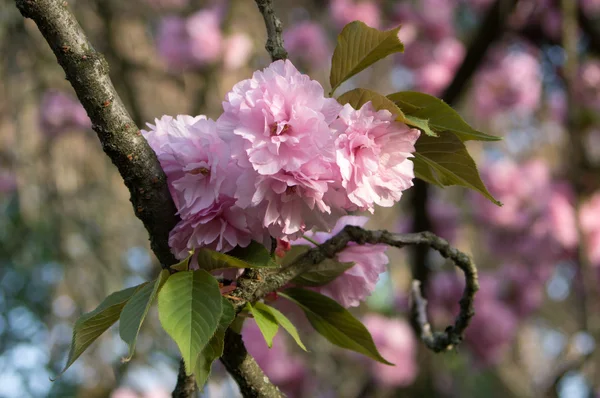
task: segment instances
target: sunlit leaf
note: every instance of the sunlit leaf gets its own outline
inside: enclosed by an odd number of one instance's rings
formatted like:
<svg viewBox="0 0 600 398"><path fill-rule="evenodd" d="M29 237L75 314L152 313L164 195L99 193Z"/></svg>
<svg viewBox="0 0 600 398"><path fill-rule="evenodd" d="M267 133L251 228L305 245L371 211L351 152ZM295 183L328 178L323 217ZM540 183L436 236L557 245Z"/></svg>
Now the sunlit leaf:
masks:
<svg viewBox="0 0 600 398"><path fill-rule="evenodd" d="M74 324L72 341L67 363L60 374L64 373L85 350L112 325L118 320L123 309L127 302L136 292L145 287L147 283L143 284L113 293L104 299L100 305L92 311L81 316Z"/></svg>
<svg viewBox="0 0 600 398"><path fill-rule="evenodd" d="M270 313L274 317L278 324L284 328L293 338L300 347L305 351L308 351L301 340L297 330L295 326L291 322L285 315L276 309L261 302L257 302L254 307Z"/></svg>
<svg viewBox="0 0 600 398"><path fill-rule="evenodd" d="M430 127L435 131L439 132L450 131L457 135L461 141L473 140L484 141L498 141L502 138L483 133L474 129L468 124L464 120L454 109L442 100L430 95L418 92L408 91L388 95L387 98L394 102L408 117L414 117L427 120Z"/></svg>
<svg viewBox="0 0 600 398"><path fill-rule="evenodd" d="M304 312L314 329L322 335L333 344L343 348L358 352L384 364L393 365L382 357L378 351L371 335L365 326L348 311L334 300L318 293L313 291L299 288L289 288L279 295L298 304Z"/></svg>
<svg viewBox="0 0 600 398"><path fill-rule="evenodd" d="M225 332L235 317L235 311L231 303L226 299L222 297L222 307L223 311L216 332L198 356L196 363L196 368L194 373L198 387L202 389L210 375L212 364L214 361L223 355Z"/></svg>
<svg viewBox="0 0 600 398"><path fill-rule="evenodd" d="M501 205L489 192L481 179L475 163L469 154L463 142L454 134L450 132L446 132L437 138L431 137L424 135L419 138L415 146L416 152L413 157L415 176L432 184L443 186L458 185L473 189L481 193L496 204Z"/></svg>
<svg viewBox="0 0 600 398"><path fill-rule="evenodd" d="M355 21L346 25L340 34L338 35L336 47L333 54L330 76L330 82L332 89L332 93L336 90L338 86L351 77L373 64L379 60L384 58L391 54L404 51L404 47L397 35L400 27L387 31L382 31L369 27L361 21Z"/></svg>
<svg viewBox="0 0 600 398"><path fill-rule="evenodd" d="M129 349L128 355L122 360L125 362L129 361L132 357L134 353L138 334L146 316L156 296L170 275L169 270L163 269L155 281L146 285L137 291L131 298L124 307L120 315L119 330L120 335L124 342L128 343Z"/></svg>
<svg viewBox="0 0 600 398"><path fill-rule="evenodd" d="M164 329L177 344L186 365L186 371L189 375L194 372L198 355L215 333L222 315L222 299L217 280L207 272L203 270L177 272L169 277L158 294L158 301L159 319Z"/></svg>
<svg viewBox="0 0 600 398"><path fill-rule="evenodd" d="M264 306L253 306L248 302L246 306L249 311L250 311L254 318L269 348L272 348L273 340L279 328L279 324L271 312L264 308Z"/></svg>

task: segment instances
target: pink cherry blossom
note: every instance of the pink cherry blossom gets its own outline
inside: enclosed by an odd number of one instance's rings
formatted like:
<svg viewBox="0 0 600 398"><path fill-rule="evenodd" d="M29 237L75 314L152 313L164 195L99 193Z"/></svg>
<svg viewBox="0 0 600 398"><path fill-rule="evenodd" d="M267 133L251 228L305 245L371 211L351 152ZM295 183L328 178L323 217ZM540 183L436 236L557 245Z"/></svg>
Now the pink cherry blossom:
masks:
<svg viewBox="0 0 600 398"><path fill-rule="evenodd" d="M370 370L373 377L377 383L387 387L398 387L407 386L413 383L417 375L418 369L416 356L417 352L417 343L410 325L406 321L399 319L391 319L375 314L369 314L363 320L364 324L370 332L378 349L382 356L396 366L390 366L374 361L370 361Z"/></svg>
<svg viewBox="0 0 600 398"><path fill-rule="evenodd" d="M374 28L378 28L380 24L380 12L378 6L374 1L366 0L361 1L353 0L331 0L330 5L330 12L333 20L340 29L349 23L358 20L363 22L369 26Z"/></svg>
<svg viewBox="0 0 600 398"><path fill-rule="evenodd" d="M598 0L580 0L581 6L585 13L592 14L596 14L600 13L600 1Z"/></svg>
<svg viewBox="0 0 600 398"><path fill-rule="evenodd" d="M253 239L264 244L268 244L268 233L262 227L260 223L250 212L235 205L235 198L224 196L219 198L209 207L184 217L170 233L169 244L176 257L180 259L189 255L189 251L196 248L205 247L222 252L226 252L237 246L246 247Z"/></svg>
<svg viewBox="0 0 600 398"><path fill-rule="evenodd" d="M336 183L339 179L335 159L334 140L329 126L337 116L341 107L334 99L326 98L322 86L305 75L299 73L290 60L275 62L262 71L256 71L251 79L245 80L235 85L223 104L224 112L218 120L219 129L222 134L233 136L229 141L233 157L245 171L238 180L237 198L241 207L256 207L264 203L264 225L269 227L273 236L277 238L300 234L304 230L317 226L329 229L335 220L336 209L330 208L337 200Z"/></svg>
<svg viewBox="0 0 600 398"><path fill-rule="evenodd" d="M229 148L217 133L215 122L202 115L194 117L179 114L175 119L170 116L164 116L160 119L155 120L155 125L148 124L150 131L142 130L142 133L158 156L159 161L167 176L172 195L180 213L196 212L210 206L223 192L233 198L235 188L230 178L224 186L226 178L230 176L235 165L230 163L230 155Z"/></svg>
<svg viewBox="0 0 600 398"><path fill-rule="evenodd" d="M337 254L336 259L341 262L352 262L356 264L327 285L314 289L335 300L345 307L356 307L370 295L374 289L381 273L385 272L389 261L385 253L387 245L359 245L351 243L341 252ZM368 217L350 216L345 216L340 218L331 232L308 232L304 234L319 243L324 242L339 232L347 225L364 226L368 220ZM307 244L305 240L301 239L291 244Z"/></svg>
<svg viewBox="0 0 600 398"><path fill-rule="evenodd" d="M420 134L418 130L410 128L402 123L394 121L394 116L387 110L375 111L369 101L359 110L355 110L349 105L345 105L338 120L331 125L335 129L336 160L341 172L343 186L347 191L350 201L361 209L373 212L375 204L389 208L402 197L402 192L412 186L414 177L413 164L409 159L415 150L414 145Z"/></svg>
<svg viewBox="0 0 600 398"><path fill-rule="evenodd" d="M91 122L85 110L78 100L65 93L55 90L49 90L43 94L40 106L40 125L43 132L50 136L54 136L60 133L73 129L87 129L91 128Z"/></svg>
<svg viewBox="0 0 600 398"><path fill-rule="evenodd" d="M327 65L331 58L328 40L326 33L322 27L316 23L306 21L293 26L284 33L284 41L287 49L292 59L297 59L309 66L315 68L319 68Z"/></svg>
<svg viewBox="0 0 600 398"><path fill-rule="evenodd" d="M17 179L14 173L9 170L4 169L0 167L0 194L6 194L14 192L17 188Z"/></svg>
<svg viewBox="0 0 600 398"><path fill-rule="evenodd" d="M231 158L229 147L218 133L215 122L202 115L195 117L181 115L174 119L168 115L156 120L155 125L149 125L150 131L141 131L155 152L166 174L170 190L182 220L170 233L169 243L177 258L185 258L190 250L201 247L206 247L221 251L228 251L238 245L244 247L248 245L252 239L262 242L268 241L268 234L256 216L235 205L235 183L242 171Z"/></svg>

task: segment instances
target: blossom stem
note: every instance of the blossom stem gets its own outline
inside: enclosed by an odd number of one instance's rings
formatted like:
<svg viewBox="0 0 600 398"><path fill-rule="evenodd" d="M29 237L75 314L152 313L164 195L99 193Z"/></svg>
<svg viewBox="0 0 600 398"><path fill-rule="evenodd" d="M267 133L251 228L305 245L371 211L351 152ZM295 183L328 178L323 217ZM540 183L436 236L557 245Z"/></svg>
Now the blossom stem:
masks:
<svg viewBox="0 0 600 398"><path fill-rule="evenodd" d="M319 243L318 243L314 240L304 235L303 238L304 239L309 242L316 246L317 248L319 245Z"/></svg>

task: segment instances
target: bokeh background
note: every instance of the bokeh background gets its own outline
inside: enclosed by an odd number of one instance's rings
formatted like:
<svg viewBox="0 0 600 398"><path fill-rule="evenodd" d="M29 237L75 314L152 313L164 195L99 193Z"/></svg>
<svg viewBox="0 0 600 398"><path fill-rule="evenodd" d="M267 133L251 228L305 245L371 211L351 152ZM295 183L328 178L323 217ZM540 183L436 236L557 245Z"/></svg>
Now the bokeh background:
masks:
<svg viewBox="0 0 600 398"><path fill-rule="evenodd" d="M300 352L281 332L272 350L267 350L251 320L243 333L247 344L273 381L292 397L593 397L600 393L600 6L599 0L400 0L276 0L276 12L283 22L285 43L292 63L328 88L328 70L336 36L345 24L357 19L379 29L400 25L406 50L355 76L337 92L361 86L387 93L414 89L439 96L457 109L475 128L505 138L501 143L468 144L493 195L505 204L502 209L463 188L437 189L418 182L395 208L378 210L367 225L399 232L432 230L474 257L481 270L481 291L477 297L476 314L463 345L453 352L435 355L418 342L408 319L408 289L413 277L424 282L432 322L440 329L451 323L462 286L460 276L436 254L424 249L389 250L390 265L367 302L352 311L366 323L384 356L397 364L393 369L336 348L301 325L310 353ZM113 327L58 380L51 383L65 363L75 318L95 307L108 293L154 278L159 268L149 249L146 231L134 215L122 180L103 152L84 111L35 25L21 16L11 0L0 0L0 309L0 398L69 397L155 398L168 397L176 381L177 349L161 329L154 311L144 325L133 361L120 363L127 350ZM203 114L217 118L225 93L236 83L271 62L264 48L265 27L254 1L144 0L68 1L96 48L106 55L114 84L139 127L165 114ZM202 397L238 397L237 387L217 364L214 376Z"/></svg>

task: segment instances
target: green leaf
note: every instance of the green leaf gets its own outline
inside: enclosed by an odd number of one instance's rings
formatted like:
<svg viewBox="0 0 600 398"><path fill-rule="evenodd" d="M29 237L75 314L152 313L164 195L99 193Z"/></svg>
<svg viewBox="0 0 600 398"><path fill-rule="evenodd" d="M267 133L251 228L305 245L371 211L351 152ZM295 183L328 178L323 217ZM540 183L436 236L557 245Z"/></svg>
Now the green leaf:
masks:
<svg viewBox="0 0 600 398"><path fill-rule="evenodd" d="M282 267L286 267L294 262L307 251L313 247L306 245L293 245L290 249L280 261Z"/></svg>
<svg viewBox="0 0 600 398"><path fill-rule="evenodd" d="M391 100L408 116L427 120L431 128L438 132L450 131L457 135L461 141L473 140L482 141L497 141L503 139L500 137L492 136L476 130L466 123L456 111L442 100L424 93L409 91L388 94L387 98Z"/></svg>
<svg viewBox="0 0 600 398"><path fill-rule="evenodd" d="M189 266L190 260L193 255L193 251L190 255L178 263L170 266L171 269L178 271L187 271L189 270Z"/></svg>
<svg viewBox="0 0 600 398"><path fill-rule="evenodd" d="M276 309L261 302L257 302L254 307L270 313L274 317L278 324L284 328L293 338L300 347L305 351L308 351L301 340L297 330L295 326L291 322L285 315Z"/></svg>
<svg viewBox="0 0 600 398"><path fill-rule="evenodd" d="M376 347L372 337L366 327L347 310L335 301L314 291L298 288L290 288L279 294L283 297L288 299L299 305L303 310L314 329L322 335L333 344L343 348L355 351L365 355L384 364L393 365L382 357Z"/></svg>
<svg viewBox="0 0 600 398"><path fill-rule="evenodd" d="M253 306L249 303L247 303L246 307L252 314L269 348L271 348L273 343L273 339L277 333L279 326L277 321L270 311L266 310L260 306Z"/></svg>
<svg viewBox="0 0 600 398"><path fill-rule="evenodd" d="M130 298L148 283L144 283L137 286L113 293L106 297L98 307L92 311L81 316L74 324L72 341L67 363L59 375L65 372L84 351L103 333L118 320L122 310Z"/></svg>
<svg viewBox="0 0 600 398"><path fill-rule="evenodd" d="M134 353L138 334L148 312L156 296L170 275L169 270L163 269L154 283L150 283L137 291L131 298L124 307L120 316L119 333L123 341L127 343L129 347L129 351L127 356L123 358L123 362L129 361L132 357Z"/></svg>
<svg viewBox="0 0 600 398"><path fill-rule="evenodd" d="M224 347L224 342L225 332L235 317L235 311L231 303L222 296L222 305L223 311L216 332L198 356L196 363L195 376L198 387L202 389L210 375L212 364L215 360L222 356Z"/></svg>
<svg viewBox="0 0 600 398"><path fill-rule="evenodd" d="M355 109L359 109L370 100L375 110L380 110L384 109L389 111L396 116L396 120L417 128L429 135L434 136L438 135L430 129L427 120L422 119L412 116L407 115L391 100L383 95L371 90L361 88L357 88L343 94L337 99L340 104L349 104Z"/></svg>
<svg viewBox="0 0 600 398"><path fill-rule="evenodd" d="M212 337L216 330L223 312L222 305L222 298L217 280L204 270L177 272L168 278L158 295L158 305L159 319L164 329L175 342L179 348L186 366L186 371L188 375L194 372L198 355Z"/></svg>
<svg viewBox="0 0 600 398"><path fill-rule="evenodd" d="M400 27L387 31L382 31L369 27L361 21L355 21L346 25L337 38L337 44L332 57L332 65L330 75L330 82L332 89L332 93L336 90L338 86L351 77L378 61L391 54L404 51L404 47L398 36Z"/></svg>
<svg viewBox="0 0 600 398"><path fill-rule="evenodd" d="M473 189L481 193L497 205L502 205L489 192L481 179L475 163L469 154L463 142L454 134L450 132L445 132L439 138L435 138L426 136L421 136L415 145L416 151L413 157L415 176L427 182L441 186L458 185Z"/></svg>
<svg viewBox="0 0 600 398"><path fill-rule="evenodd" d="M197 259L199 267L208 271L227 268L274 268L279 266L274 262L265 247L256 242L252 241L248 247L244 248L237 248L227 253L222 253L209 249L204 248L197 250Z"/></svg>
<svg viewBox="0 0 600 398"><path fill-rule="evenodd" d="M261 244L255 241L252 241L248 246L243 248L238 246L226 254L241 259L250 265L249 268L264 268L279 267L273 260L269 251Z"/></svg>
<svg viewBox="0 0 600 398"><path fill-rule="evenodd" d="M299 286L318 287L330 283L346 271L356 264L352 262L340 262L333 259L326 259L312 268L308 271L294 278L291 282Z"/></svg>

